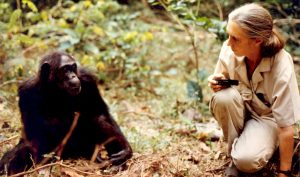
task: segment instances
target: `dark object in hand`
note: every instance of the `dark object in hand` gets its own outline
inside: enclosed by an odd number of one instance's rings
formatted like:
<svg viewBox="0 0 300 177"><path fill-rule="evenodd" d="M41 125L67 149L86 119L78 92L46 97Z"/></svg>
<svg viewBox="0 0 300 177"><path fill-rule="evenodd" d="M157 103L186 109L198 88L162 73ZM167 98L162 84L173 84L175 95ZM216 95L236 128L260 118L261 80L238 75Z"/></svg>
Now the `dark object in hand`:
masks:
<svg viewBox="0 0 300 177"><path fill-rule="evenodd" d="M237 85L239 84L239 81L238 80L226 79L219 79L221 80L216 80L218 85L226 86Z"/></svg>
<svg viewBox="0 0 300 177"><path fill-rule="evenodd" d="M58 52L54 52L43 57L40 63L39 72L36 76L23 82L19 87L19 105L23 129L22 137L19 143L11 150L5 153L0 162L0 174L2 174L7 170L8 175L10 175L27 170L32 167L33 164L46 163L44 155L53 152L62 159L73 159L82 158L90 159L99 145L103 145L108 154L109 161L114 165L122 164L132 156L132 150L130 145L117 124L110 114L108 107L102 98L97 87L97 80L95 76L83 68L78 68L74 58L66 53ZM95 153L97 161L102 162L100 154ZM66 135L70 135L65 143ZM74 126L73 127L74 120L78 120Z"/></svg>

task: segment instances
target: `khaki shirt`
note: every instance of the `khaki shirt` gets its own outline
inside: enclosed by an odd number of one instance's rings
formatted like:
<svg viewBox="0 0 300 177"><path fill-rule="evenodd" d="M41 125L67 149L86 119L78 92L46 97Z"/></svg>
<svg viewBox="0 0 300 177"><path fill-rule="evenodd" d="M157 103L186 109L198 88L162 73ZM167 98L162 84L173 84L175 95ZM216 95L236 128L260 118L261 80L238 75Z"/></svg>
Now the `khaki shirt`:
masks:
<svg viewBox="0 0 300 177"><path fill-rule="evenodd" d="M251 81L248 79L245 61L245 57L236 57L229 46L227 46L227 41L225 41L221 50L218 62L214 74L221 73L227 78L239 80L239 85L233 87L236 87L240 93L247 109L252 114L250 115L259 118L275 119L279 127L290 126L300 120L300 100L297 82L294 70L293 60L288 52L283 49L277 53L274 57L268 58L263 58L253 73Z"/></svg>

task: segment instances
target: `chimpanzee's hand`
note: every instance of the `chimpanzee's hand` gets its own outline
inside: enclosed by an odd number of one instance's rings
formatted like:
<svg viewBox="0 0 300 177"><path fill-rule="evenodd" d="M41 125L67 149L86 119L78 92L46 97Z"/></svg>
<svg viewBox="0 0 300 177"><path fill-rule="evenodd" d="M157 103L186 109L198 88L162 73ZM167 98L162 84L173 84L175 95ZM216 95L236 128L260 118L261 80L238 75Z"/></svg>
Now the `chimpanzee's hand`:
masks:
<svg viewBox="0 0 300 177"><path fill-rule="evenodd" d="M110 157L110 161L113 163L111 164L119 165L125 162L128 158L125 157L130 156L131 156L131 153L126 149L123 150L117 153L113 154Z"/></svg>

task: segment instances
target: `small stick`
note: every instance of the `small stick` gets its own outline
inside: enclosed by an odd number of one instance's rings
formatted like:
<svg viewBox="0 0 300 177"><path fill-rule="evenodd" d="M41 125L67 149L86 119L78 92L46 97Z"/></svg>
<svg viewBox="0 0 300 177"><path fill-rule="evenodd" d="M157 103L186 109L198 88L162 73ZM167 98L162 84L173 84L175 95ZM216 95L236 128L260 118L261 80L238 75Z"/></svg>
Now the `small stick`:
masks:
<svg viewBox="0 0 300 177"><path fill-rule="evenodd" d="M1 146L6 143L19 137L19 135L14 135L16 136L13 136L7 139L2 141L1 143L0 141L0 146Z"/></svg>
<svg viewBox="0 0 300 177"><path fill-rule="evenodd" d="M58 153L56 154L60 157L67 142L72 134L74 130L77 125L80 114L81 113L75 112L75 116L71 126L68 132L62 141L57 148L53 151Z"/></svg>
<svg viewBox="0 0 300 177"><path fill-rule="evenodd" d="M230 163L230 160L226 162L220 166L214 169L204 171L207 172L211 172L218 171L222 170L224 166Z"/></svg>
<svg viewBox="0 0 300 177"><path fill-rule="evenodd" d="M62 154L64 148L67 142L72 134L74 130L77 125L80 114L77 112L75 112L75 114L74 119L70 128L63 140L61 142L52 152L56 152L57 156L60 158ZM39 164L39 165L43 165L49 161L50 157L45 157Z"/></svg>
<svg viewBox="0 0 300 177"><path fill-rule="evenodd" d="M109 138L104 142L100 144L96 144L94 152L90 161L92 162L96 162L95 161L99 152L101 146L104 146L105 148L105 145L115 140L117 140L117 137L113 136L115 137L111 137Z"/></svg>
<svg viewBox="0 0 300 177"><path fill-rule="evenodd" d="M94 152L90 161L93 162L95 162L96 159L100 149L101 145L98 145L98 143L95 147L95 148Z"/></svg>
<svg viewBox="0 0 300 177"><path fill-rule="evenodd" d="M52 163L38 167L32 170L30 170L23 172L12 175L9 177L16 177L21 176L32 173L41 169L52 166L58 165L60 162L54 162L56 163Z"/></svg>
<svg viewBox="0 0 300 177"><path fill-rule="evenodd" d="M30 174L39 170L45 168L57 165L59 165L63 167L71 169L75 171L83 174L89 175L104 176L102 175L98 175L94 173L86 172L79 170L75 168L69 166L62 163L62 161L58 162L48 164L35 168L35 169L23 172L12 175L9 177L15 177L22 176L28 174Z"/></svg>

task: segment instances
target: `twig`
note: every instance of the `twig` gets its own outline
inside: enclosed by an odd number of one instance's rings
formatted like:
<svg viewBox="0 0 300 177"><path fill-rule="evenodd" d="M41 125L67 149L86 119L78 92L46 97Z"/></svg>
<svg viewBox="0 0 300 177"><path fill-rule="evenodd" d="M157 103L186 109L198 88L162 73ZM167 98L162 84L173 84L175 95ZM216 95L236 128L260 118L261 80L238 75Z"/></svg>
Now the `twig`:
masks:
<svg viewBox="0 0 300 177"><path fill-rule="evenodd" d="M75 112L75 114L74 119L70 128L66 135L59 145L55 148L53 152L56 152L57 156L60 158L64 148L67 142L72 134L74 130L77 125L80 114L77 112ZM43 164L47 163L50 158L51 157L45 157L40 163L39 165L43 165Z"/></svg>
<svg viewBox="0 0 300 177"><path fill-rule="evenodd" d="M22 81L23 80L19 80L13 79L14 80L10 80L3 82L4 83L0 84L0 87L4 87L3 86L15 83L21 83Z"/></svg>
<svg viewBox="0 0 300 177"><path fill-rule="evenodd" d="M1 146L6 143L19 137L19 135L14 135L16 136L13 136L7 139L0 142L0 146Z"/></svg>
<svg viewBox="0 0 300 177"><path fill-rule="evenodd" d="M23 172L12 175L9 177L16 177L21 176L32 173L41 169L46 168L52 166L58 165L62 162L54 162L56 163L52 163L38 167L32 170L30 170Z"/></svg>
<svg viewBox="0 0 300 177"><path fill-rule="evenodd" d="M123 111L125 112L120 112L126 114L133 113L133 114L146 116L152 118L157 118L158 116L152 114L140 112L134 111Z"/></svg>
<svg viewBox="0 0 300 177"><path fill-rule="evenodd" d="M95 149L90 161L92 162L96 162L95 161L100 150L101 145L98 145L98 143L95 147Z"/></svg>
<svg viewBox="0 0 300 177"><path fill-rule="evenodd" d="M292 26L292 28L293 34L290 34L288 38L299 45L300 45L300 42L299 37L300 37L299 33L296 28L296 25L299 24L300 24L300 19L290 19L286 18L288 19L276 19L274 20L274 24L279 26L282 25L286 25L288 24Z"/></svg>
<svg viewBox="0 0 300 177"><path fill-rule="evenodd" d="M141 0L143 5L147 8L149 9L150 8L148 3L147 0Z"/></svg>
<svg viewBox="0 0 300 177"><path fill-rule="evenodd" d="M288 17L288 15L282 8L282 7L279 3L275 3L278 11L283 15L283 16Z"/></svg>
<svg viewBox="0 0 300 177"><path fill-rule="evenodd" d="M30 170L23 172L15 174L9 177L14 177L23 176L27 174L30 174L37 171L42 169L45 168L58 165L63 167L71 169L75 171L83 174L90 175L102 176L104 175L99 175L94 173L86 172L79 170L75 168L69 166L62 163L62 161L58 162L48 164L41 166L38 167L32 170Z"/></svg>
<svg viewBox="0 0 300 177"><path fill-rule="evenodd" d="M102 176L104 175L100 175L93 173L89 172L85 172L77 169L73 167L60 163L59 164L60 166L71 169L78 172L83 174L90 175Z"/></svg>
<svg viewBox="0 0 300 177"><path fill-rule="evenodd" d="M290 24L294 25L298 23L300 23L300 19L292 19L294 18L290 19L284 19L286 18L282 19L274 19L274 23L280 25Z"/></svg>
<svg viewBox="0 0 300 177"><path fill-rule="evenodd" d="M199 71L199 67L198 54L196 43L196 34L195 29L193 29L194 31L192 34L188 27L185 26L180 20L178 16L171 12L169 13L171 16L171 17L179 24L188 35L190 37L190 41L193 48L195 63L196 66L195 67L197 71L196 73L197 81L199 82L200 79L198 75ZM166 11L168 11L168 9L166 5L161 1L163 0L158 0L159 4L163 6ZM198 1L199 6L200 5L200 1ZM193 28L195 25L195 23L193 23Z"/></svg>
<svg viewBox="0 0 300 177"><path fill-rule="evenodd" d="M62 141L59 145L54 151L58 153L56 154L60 157L67 142L72 134L74 130L77 125L80 114L81 113L75 112L75 114L74 119L70 128L68 132Z"/></svg>
<svg viewBox="0 0 300 177"><path fill-rule="evenodd" d="M95 147L95 149L91 159L92 162L95 162L96 159L99 151L100 151L101 148L99 147L105 147L105 145L115 140L117 140L117 137L115 136L108 138L106 141L100 144L97 144Z"/></svg>
<svg viewBox="0 0 300 177"><path fill-rule="evenodd" d="M219 1L216 0L214 1L217 7L219 13L219 17L222 22L224 19L224 17L221 5L220 5Z"/></svg>
<svg viewBox="0 0 300 177"><path fill-rule="evenodd" d="M224 166L225 166L230 163L231 160L229 160L220 166L214 169L204 171L207 172L213 172L223 170Z"/></svg>
<svg viewBox="0 0 300 177"><path fill-rule="evenodd" d="M17 4L17 9L21 9L21 4L20 0L16 0Z"/></svg>

